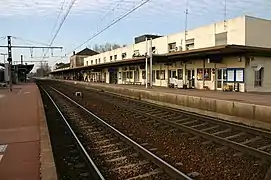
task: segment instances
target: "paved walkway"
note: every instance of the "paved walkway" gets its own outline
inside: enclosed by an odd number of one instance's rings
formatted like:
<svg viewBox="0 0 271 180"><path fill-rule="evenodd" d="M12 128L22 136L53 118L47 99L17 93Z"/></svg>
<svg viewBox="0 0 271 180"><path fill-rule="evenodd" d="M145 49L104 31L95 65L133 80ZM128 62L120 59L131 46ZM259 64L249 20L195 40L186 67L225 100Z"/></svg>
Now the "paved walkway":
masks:
<svg viewBox="0 0 271 180"><path fill-rule="evenodd" d="M0 180L36 180L40 179L40 156L40 119L45 117L41 116L40 106L41 98L37 87L34 83L13 86L13 92L9 92L8 89L0 89Z"/></svg>
<svg viewBox="0 0 271 180"><path fill-rule="evenodd" d="M264 105L271 106L271 93L254 93L234 92L215 91L209 90L188 89L177 89L162 87L154 87L147 89L145 87L141 86L132 85L133 87L131 88L134 88L151 91L158 91L168 93L181 94L191 96L203 97L210 98L225 100L231 101L235 101L253 104ZM117 85L120 86L130 86L128 85Z"/></svg>
<svg viewBox="0 0 271 180"><path fill-rule="evenodd" d="M188 89L176 89L164 87L154 87L146 89L145 86L135 85L124 85L114 84L94 83L90 83L90 84L102 86L121 87L151 91L157 91L167 93L181 94L191 96L202 97L218 99L224 100L241 102L245 103L254 104L260 105L271 106L271 93L250 93L234 92L230 92L216 91L208 90Z"/></svg>

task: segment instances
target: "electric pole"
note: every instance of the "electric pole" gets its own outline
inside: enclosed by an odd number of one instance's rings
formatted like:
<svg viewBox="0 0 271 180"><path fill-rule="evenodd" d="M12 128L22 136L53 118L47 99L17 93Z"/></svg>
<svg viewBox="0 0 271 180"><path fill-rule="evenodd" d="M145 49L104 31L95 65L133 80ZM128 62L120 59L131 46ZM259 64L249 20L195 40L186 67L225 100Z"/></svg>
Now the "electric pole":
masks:
<svg viewBox="0 0 271 180"><path fill-rule="evenodd" d="M12 91L12 71L11 73L12 69L12 57L11 42L11 36L6 37L8 38L8 60L7 58L9 65L9 69L8 67L9 73L8 71L9 75L9 88L11 93Z"/></svg>
<svg viewBox="0 0 271 180"><path fill-rule="evenodd" d="M7 40L8 44L7 46L0 46L0 48L7 48L8 50L8 58L7 58L9 65L8 69L9 79L9 88L12 93L12 48L25 49L27 48L32 49L62 49L62 47L58 47L44 46L45 47L41 46L12 46L11 38L12 38L11 36L7 36ZM14 69L15 71L15 66Z"/></svg>

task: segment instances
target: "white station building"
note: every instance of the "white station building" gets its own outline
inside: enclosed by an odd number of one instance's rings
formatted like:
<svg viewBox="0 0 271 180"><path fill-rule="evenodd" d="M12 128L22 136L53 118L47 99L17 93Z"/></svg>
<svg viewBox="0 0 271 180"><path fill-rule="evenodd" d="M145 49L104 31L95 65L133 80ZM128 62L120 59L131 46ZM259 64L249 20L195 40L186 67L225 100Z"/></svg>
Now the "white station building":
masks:
<svg viewBox="0 0 271 180"><path fill-rule="evenodd" d="M263 92L271 92L271 70L271 51L271 20L268 20L247 16L240 17L208 25L183 32L164 36L143 35L135 39L135 43L121 48L99 54L91 52L89 56L85 56L74 58L77 54L72 55L72 59L78 59L81 63L73 63L73 67L55 70L52 74L55 78L77 79L81 76L80 80L87 81L117 84L136 84L143 85L147 84L157 86L184 88L209 89L212 90L234 90L244 92L250 92L254 91ZM146 72L146 58L148 63Z"/></svg>

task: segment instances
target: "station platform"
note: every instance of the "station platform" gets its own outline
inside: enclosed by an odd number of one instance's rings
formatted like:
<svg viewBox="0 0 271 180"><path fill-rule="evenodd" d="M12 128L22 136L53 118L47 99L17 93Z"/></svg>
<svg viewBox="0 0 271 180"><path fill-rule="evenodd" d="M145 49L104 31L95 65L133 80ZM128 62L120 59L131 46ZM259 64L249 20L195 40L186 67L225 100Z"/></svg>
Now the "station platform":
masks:
<svg viewBox="0 0 271 180"><path fill-rule="evenodd" d="M231 92L205 90L191 89L175 89L164 87L157 87L147 88L141 85L124 85L114 84L94 83L81 81L59 80L58 81L80 84L91 88L98 89L126 96L143 100L154 103L184 110L221 119L245 124L251 126L271 130L271 93L253 93Z"/></svg>
<svg viewBox="0 0 271 180"><path fill-rule="evenodd" d="M50 142L43 105L39 90L35 83L25 83L27 84L15 85L13 86L13 90L11 93L8 88L0 88L0 180L14 180L18 179L23 180L38 180L40 179L49 180L57 179L55 167Z"/></svg>

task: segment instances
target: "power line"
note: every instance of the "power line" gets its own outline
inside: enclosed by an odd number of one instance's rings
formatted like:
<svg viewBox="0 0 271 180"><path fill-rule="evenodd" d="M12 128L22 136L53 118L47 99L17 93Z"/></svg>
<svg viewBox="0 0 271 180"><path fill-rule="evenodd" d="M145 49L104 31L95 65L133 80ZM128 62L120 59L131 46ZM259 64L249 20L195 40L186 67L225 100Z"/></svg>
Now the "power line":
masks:
<svg viewBox="0 0 271 180"><path fill-rule="evenodd" d="M62 14L64 9L63 8L66 1L64 0L63 1L61 4L60 10L61 10L59 13L57 18L53 27L52 33L52 35L57 25L57 23L61 15Z"/></svg>
<svg viewBox="0 0 271 180"><path fill-rule="evenodd" d="M83 43L77 47L72 51L68 53L65 54L69 54L71 53L75 50L79 48L85 44L99 35L103 32L108 29L115 24L126 17L130 14L144 5L150 1L151 0L145 0L139 4L138 5L134 7L130 10L122 15L117 19L115 20L100 31L99 32L95 34ZM55 61L54 60L53 64L59 60L59 59ZM63 57L61 58L62 60L63 58ZM67 56L63 56L65 57Z"/></svg>
<svg viewBox="0 0 271 180"><path fill-rule="evenodd" d="M26 39L19 37L17 37L11 36L15 39L19 39L25 42L29 42L42 45L48 46L50 45L45 43L39 42L38 42Z"/></svg>
<svg viewBox="0 0 271 180"><path fill-rule="evenodd" d="M49 45L49 47L52 46L52 45L58 34L62 26L70 12L76 0L73 0L70 5L65 15L58 28ZM44 56L45 58L48 52L48 48L45 54L44 54L43 58L44 60Z"/></svg>
<svg viewBox="0 0 271 180"><path fill-rule="evenodd" d="M119 17L119 18L115 20L100 31L95 34L87 40L73 50L73 51L79 48L96 37L112 26L129 15L130 14L144 5L150 1L151 0L145 0L138 5L133 8ZM66 53L69 54L71 53Z"/></svg>

